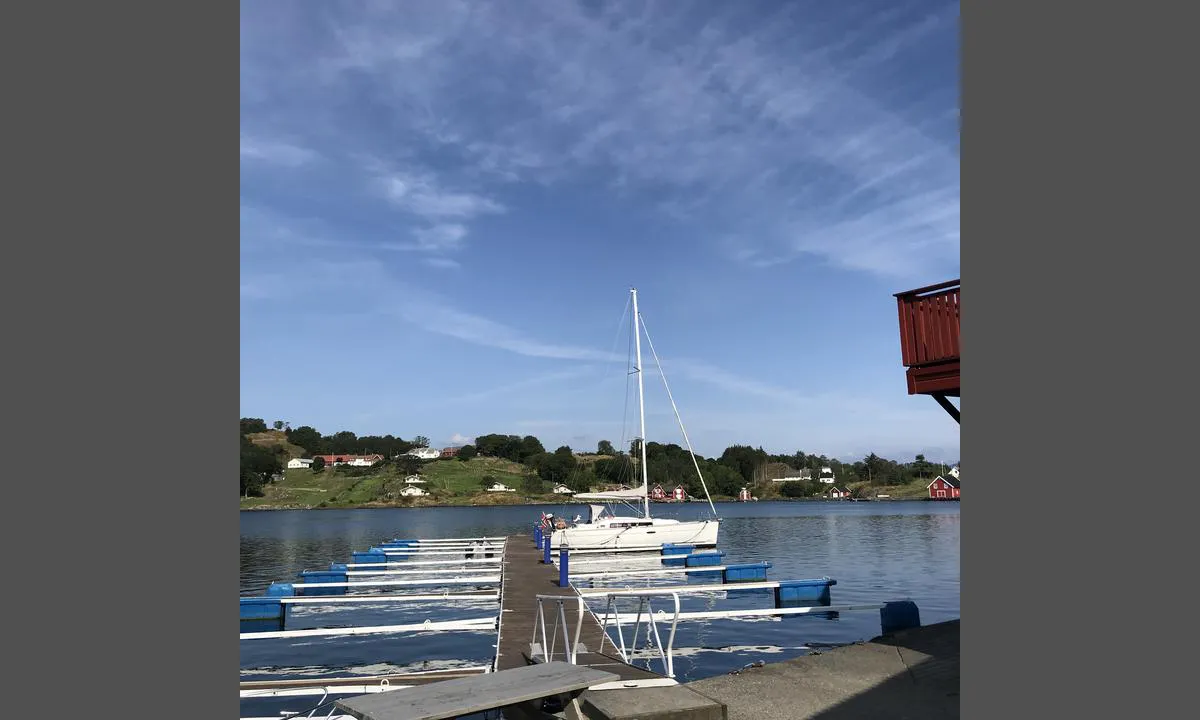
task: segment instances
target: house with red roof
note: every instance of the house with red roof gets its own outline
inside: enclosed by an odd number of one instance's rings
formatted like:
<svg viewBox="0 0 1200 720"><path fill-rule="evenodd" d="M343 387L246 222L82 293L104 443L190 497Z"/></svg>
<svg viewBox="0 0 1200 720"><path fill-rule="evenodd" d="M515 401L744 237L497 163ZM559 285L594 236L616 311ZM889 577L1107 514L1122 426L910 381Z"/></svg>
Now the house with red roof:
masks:
<svg viewBox="0 0 1200 720"><path fill-rule="evenodd" d="M929 499L936 500L953 500L960 499L960 478L952 476L947 478L939 475L926 487L929 493Z"/></svg>
<svg viewBox="0 0 1200 720"><path fill-rule="evenodd" d="M383 456L379 454L362 455L344 454L331 454L327 455L316 455L314 458L318 457L323 459L326 466L347 465L355 467L370 467L384 460Z"/></svg>

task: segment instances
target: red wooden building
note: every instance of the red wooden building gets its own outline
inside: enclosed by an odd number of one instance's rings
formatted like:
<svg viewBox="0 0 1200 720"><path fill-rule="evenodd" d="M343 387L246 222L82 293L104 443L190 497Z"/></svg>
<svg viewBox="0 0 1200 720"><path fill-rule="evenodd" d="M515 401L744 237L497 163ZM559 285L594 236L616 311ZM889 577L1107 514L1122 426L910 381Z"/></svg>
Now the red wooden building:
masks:
<svg viewBox="0 0 1200 720"><path fill-rule="evenodd" d="M938 475L927 487L930 499L941 500L960 499L960 479L952 477L945 477Z"/></svg>
<svg viewBox="0 0 1200 720"><path fill-rule="evenodd" d="M960 398L960 279L896 294L898 310L901 352L909 394L929 395L959 423L961 410L949 401L949 397Z"/></svg>
<svg viewBox="0 0 1200 720"><path fill-rule="evenodd" d="M649 493L650 499L654 501L664 501L667 496L661 485L655 484L651 489Z"/></svg>
<svg viewBox="0 0 1200 720"><path fill-rule="evenodd" d="M687 492L681 485L677 485L672 492L672 499L676 502L683 502L687 500Z"/></svg>

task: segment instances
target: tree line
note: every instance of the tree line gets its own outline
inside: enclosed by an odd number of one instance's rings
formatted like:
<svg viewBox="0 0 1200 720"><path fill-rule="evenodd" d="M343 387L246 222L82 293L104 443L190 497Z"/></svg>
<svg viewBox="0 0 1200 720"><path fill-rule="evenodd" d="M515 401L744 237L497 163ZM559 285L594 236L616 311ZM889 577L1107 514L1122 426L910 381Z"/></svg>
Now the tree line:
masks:
<svg viewBox="0 0 1200 720"><path fill-rule="evenodd" d="M252 442L248 436L259 433L266 433L270 429L283 433L288 444L302 448L304 458L324 455L364 455L379 454L385 458L385 464L395 466L402 472L412 473L420 469L420 460L403 455L416 447L429 447L429 439L420 435L408 441L391 435L359 437L352 431L341 431L326 435L307 425L294 428L286 421L276 420L269 426L262 418L240 418L241 453L240 467L241 481L241 495L246 496L261 496L265 486L281 475L289 456L288 448L283 445L259 445ZM338 466L336 471L353 475L371 472L369 468ZM324 461L318 457L314 461L312 470L319 472L324 469Z"/></svg>
<svg viewBox="0 0 1200 720"><path fill-rule="evenodd" d="M918 454L913 462L902 463L871 454L853 463L799 451L792 454L769 454L759 446L731 445L716 459L696 455L695 465L688 451L676 444L646 443L646 468L651 484L662 484L666 490L681 484L690 496L703 496L703 488L696 474L697 465L713 494L735 496L742 487L752 487L808 470L811 480L781 484L780 491L787 496L809 496L826 489L818 480L821 468L830 467L839 486L866 481L873 486L896 485L936 476L940 468ZM600 440L594 454L602 457L593 462L581 463L573 450L564 444L550 453L534 435L486 434L459 448L457 459L466 462L477 456L502 458L527 467L522 491L540 495L559 482L580 493L598 485L641 485L640 446L635 438L627 451L616 449L610 440ZM285 421L275 420L273 428L285 434L289 444L301 447L308 456L335 454L379 454L403 473L417 472L424 462L404 454L416 447L429 447L429 439L419 435L409 441L392 435L360 437L348 430L325 435L308 425L293 428ZM250 442L246 435L268 431L267 422L258 418L242 418L242 494L256 495L281 471L287 459L286 447L261 447Z"/></svg>

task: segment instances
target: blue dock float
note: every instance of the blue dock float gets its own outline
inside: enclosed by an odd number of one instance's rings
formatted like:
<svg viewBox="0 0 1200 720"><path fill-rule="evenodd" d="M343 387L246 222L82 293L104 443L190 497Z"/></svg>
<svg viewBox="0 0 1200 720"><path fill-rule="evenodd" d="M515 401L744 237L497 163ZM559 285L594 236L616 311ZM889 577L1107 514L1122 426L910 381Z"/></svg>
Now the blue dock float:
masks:
<svg viewBox="0 0 1200 720"><path fill-rule="evenodd" d="M759 562L746 564L726 565L723 574L723 579L724 583L729 583L762 581L766 581L766 570L772 566L770 562Z"/></svg>
<svg viewBox="0 0 1200 720"><path fill-rule="evenodd" d="M716 565L720 565L721 558L726 554L722 551L704 551L687 554L680 552L674 552L662 555L662 565L669 567L690 567Z"/></svg>
<svg viewBox="0 0 1200 720"><path fill-rule="evenodd" d="M886 602L880 610L881 626L881 634L886 635L898 631L921 626L919 611L915 603L910 600Z"/></svg>
<svg viewBox="0 0 1200 720"><path fill-rule="evenodd" d="M346 570L331 570L325 571L301 571L297 576L305 583L348 583L348 575ZM303 595L342 595L346 593L346 587L307 587L303 589Z"/></svg>
<svg viewBox="0 0 1200 720"><path fill-rule="evenodd" d="M666 543L661 546L661 553L663 556L680 555L687 555L692 553L695 549L695 545L685 544Z"/></svg>
<svg viewBox="0 0 1200 720"><path fill-rule="evenodd" d="M293 585L289 583L273 583L262 597L246 597L240 598L240 620L244 623L248 622L254 623L253 630L248 630L244 624L242 632L263 630L285 630L286 621L290 614L290 604L282 603L279 598L295 596L295 590Z"/></svg>
<svg viewBox="0 0 1200 720"><path fill-rule="evenodd" d="M827 604L831 601L830 587L836 584L836 580L826 577L825 578L788 581L780 581L779 586L774 589L775 603L776 608L788 607L811 602Z"/></svg>
<svg viewBox="0 0 1200 720"><path fill-rule="evenodd" d="M352 553L352 562L356 564L385 564L389 562L388 556L379 548L371 548L367 551L363 552L356 551Z"/></svg>
<svg viewBox="0 0 1200 720"><path fill-rule="evenodd" d="M392 561L405 560L409 558L411 553L400 553L396 552L406 550L411 551L413 547L406 545L401 545L389 546L385 545L380 547L373 546L368 549L367 553L376 553L383 554Z"/></svg>

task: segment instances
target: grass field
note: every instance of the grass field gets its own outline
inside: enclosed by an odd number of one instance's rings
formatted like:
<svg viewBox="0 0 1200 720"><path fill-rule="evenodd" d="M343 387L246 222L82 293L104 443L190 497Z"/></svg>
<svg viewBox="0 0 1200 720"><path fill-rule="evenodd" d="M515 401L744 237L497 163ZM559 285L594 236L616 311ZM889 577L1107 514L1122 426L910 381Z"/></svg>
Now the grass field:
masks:
<svg viewBox="0 0 1200 720"><path fill-rule="evenodd" d="M521 503L530 500L519 492L526 469L519 464L496 458L475 458L466 462L453 459L425 463L420 473L427 481L423 488L432 494L431 498L404 498L397 495L404 486L403 476L392 467L377 474L358 477L348 476L330 469L316 473L309 469L286 469L284 478L267 486L262 497L241 499L240 508L247 509L266 507L276 508L348 507L364 505L489 504ZM480 483L487 476L516 489L516 493L485 493Z"/></svg>

